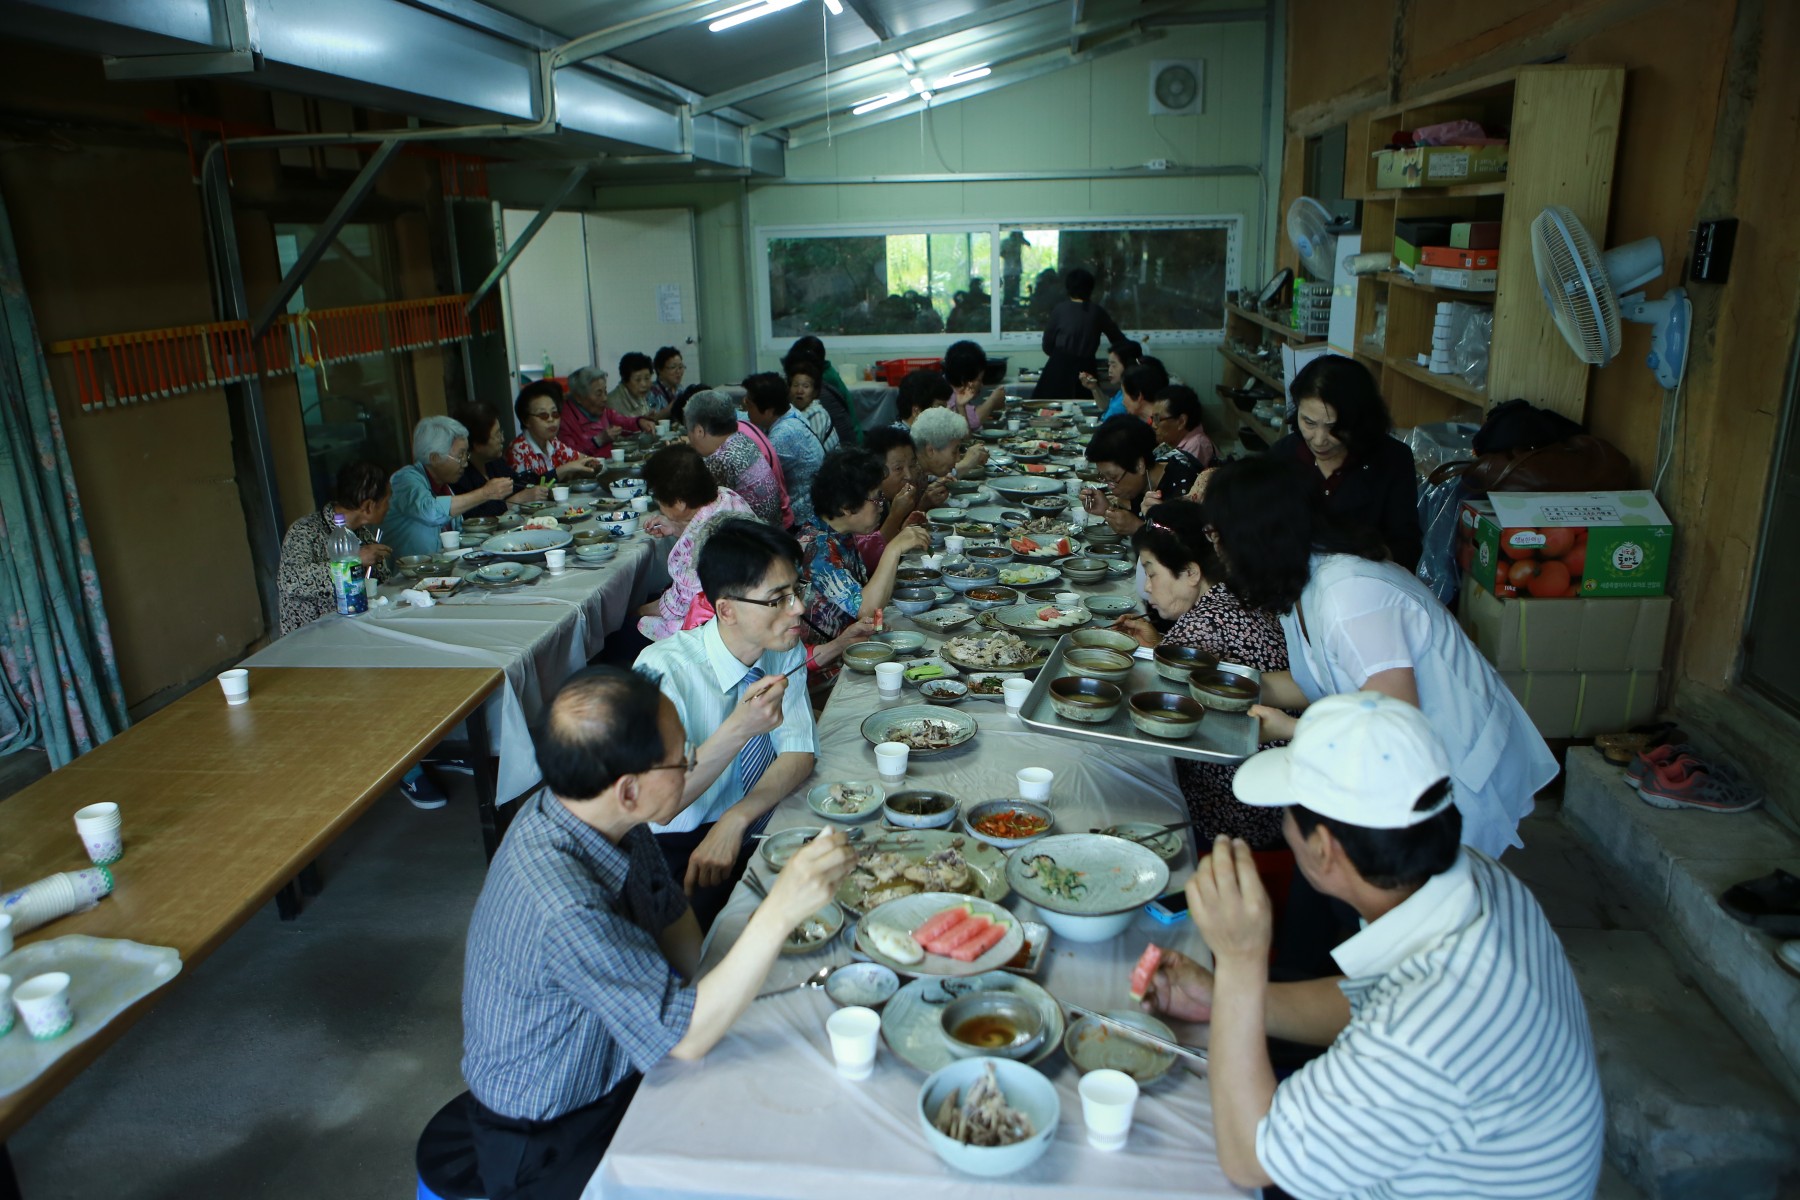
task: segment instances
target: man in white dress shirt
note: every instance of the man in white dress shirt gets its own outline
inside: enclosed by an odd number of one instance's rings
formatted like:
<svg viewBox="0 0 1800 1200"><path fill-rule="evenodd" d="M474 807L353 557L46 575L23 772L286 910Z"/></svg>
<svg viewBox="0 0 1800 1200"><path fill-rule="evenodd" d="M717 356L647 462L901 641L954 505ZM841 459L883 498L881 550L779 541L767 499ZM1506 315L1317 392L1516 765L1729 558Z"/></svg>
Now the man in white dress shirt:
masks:
<svg viewBox="0 0 1800 1200"><path fill-rule="evenodd" d="M1461 817L1451 801L1451 763L1421 710L1379 692L1327 696L1306 709L1290 745L1255 755L1234 776L1234 794L1248 805L1287 808L1283 829L1299 869L1314 887L1353 906L1363 929L1332 951L1343 976L1288 984L1269 984L1270 906L1246 843L1219 839L1186 887L1192 917L1215 956L1213 973L1169 952L1151 980L1146 1007L1211 1024L1210 1071L1219 1162L1231 1181L1245 1187L1275 1185L1293 1197L1591 1198L1600 1169L1605 1117L1585 1008L1562 948L1529 890L1490 857L1459 844ZM1277 1087L1266 1035L1331 1048Z"/></svg>
<svg viewBox="0 0 1800 1200"><path fill-rule="evenodd" d="M806 686L790 686L789 672L805 666L808 653L801 642L803 599L799 578L800 546L791 535L755 520L727 519L716 526L699 555L696 574L717 615L711 621L656 642L640 653L634 667L655 679L674 705L695 751L695 765L686 778L685 809L653 829L674 876L681 881L702 926L708 927L746 867L753 835L761 830L774 807L811 772L816 748L814 721Z"/></svg>

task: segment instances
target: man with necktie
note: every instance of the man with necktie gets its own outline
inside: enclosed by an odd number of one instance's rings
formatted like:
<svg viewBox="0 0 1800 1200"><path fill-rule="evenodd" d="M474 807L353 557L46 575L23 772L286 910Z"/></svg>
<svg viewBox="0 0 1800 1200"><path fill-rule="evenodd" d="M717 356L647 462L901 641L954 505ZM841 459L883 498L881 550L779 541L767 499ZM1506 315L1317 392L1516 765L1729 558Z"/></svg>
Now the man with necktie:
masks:
<svg viewBox="0 0 1800 1200"><path fill-rule="evenodd" d="M772 809L812 771L816 746L814 719L804 682L791 687L789 673L806 666L806 649L801 640L804 599L799 574L801 547L790 534L757 521L732 517L718 523L698 557L697 574L716 618L652 644L636 658L636 669L652 677L675 706L695 752L695 766L687 776L684 810L652 829L674 876L681 881L702 927L708 928L748 863L754 835L762 830Z"/></svg>

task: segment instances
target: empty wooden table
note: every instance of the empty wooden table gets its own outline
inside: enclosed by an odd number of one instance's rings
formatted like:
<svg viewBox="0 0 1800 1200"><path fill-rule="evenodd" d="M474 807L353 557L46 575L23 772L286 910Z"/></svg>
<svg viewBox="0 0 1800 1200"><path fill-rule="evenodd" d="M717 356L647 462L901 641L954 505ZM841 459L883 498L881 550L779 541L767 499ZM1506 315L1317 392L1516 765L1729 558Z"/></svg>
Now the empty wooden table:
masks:
<svg viewBox="0 0 1800 1200"><path fill-rule="evenodd" d="M217 685L204 686L0 804L0 879L13 886L89 865L71 819L77 808L104 800L120 803L126 855L114 868L116 891L93 910L60 919L18 938L20 944L74 933L174 947L189 968L210 953L400 779L404 773L487 698L502 681L498 668L427 669L253 668L249 703L228 707ZM161 998L159 989L72 1049L30 1085L0 1100L0 1143ZM0 1173L0 1196L11 1181Z"/></svg>

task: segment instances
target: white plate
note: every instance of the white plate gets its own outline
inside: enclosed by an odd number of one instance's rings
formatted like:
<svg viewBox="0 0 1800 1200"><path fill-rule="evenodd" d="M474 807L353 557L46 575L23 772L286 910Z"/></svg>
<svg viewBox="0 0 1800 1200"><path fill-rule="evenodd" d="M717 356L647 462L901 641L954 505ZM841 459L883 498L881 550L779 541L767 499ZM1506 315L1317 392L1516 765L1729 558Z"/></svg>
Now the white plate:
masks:
<svg viewBox="0 0 1800 1200"><path fill-rule="evenodd" d="M1062 610L1058 605L1033 602L1003 607L995 611L995 619L1004 629L1027 636L1054 636L1086 626L1092 619L1092 614L1085 606ZM1047 621L1037 615L1046 608L1057 608L1062 615L1056 619Z"/></svg>
<svg viewBox="0 0 1800 1200"><path fill-rule="evenodd" d="M892 1052L910 1066L929 1074L957 1060L941 1027L942 1008L952 1000L971 991L1002 990L1028 998L1037 1007L1045 1025L1045 1043L1023 1062L1040 1063L1061 1046L1065 1030L1065 1022L1059 1002L1038 984L1010 972L998 971L970 978L920 978L906 983L884 1007L881 1020L882 1037Z"/></svg>
<svg viewBox="0 0 1800 1200"><path fill-rule="evenodd" d="M564 548L572 544L574 538L567 531L559 529L526 530L522 529L489 537L481 543L480 550L502 557L517 557L538 554L551 549Z"/></svg>
<svg viewBox="0 0 1800 1200"><path fill-rule="evenodd" d="M975 691L976 683L981 680L990 679L1003 683L1007 680L1020 677L1015 673L984 670L966 674L962 680L970 689L967 699L1003 702L1005 696L1001 690L990 693L983 693Z"/></svg>
<svg viewBox="0 0 1800 1200"><path fill-rule="evenodd" d="M877 711L865 719L861 726L861 734L873 745L894 739L890 735L897 727L913 725L926 720L955 727L949 745L932 749L913 748L909 753L913 756L925 756L939 753L965 744L975 737L979 727L974 718L937 705L915 704Z"/></svg>
<svg viewBox="0 0 1800 1200"><path fill-rule="evenodd" d="M1060 572L1053 567L1044 564L1031 562L1015 562L999 569L997 582L1002 586L1022 590L1047 586L1061 578Z"/></svg>
<svg viewBox="0 0 1800 1200"><path fill-rule="evenodd" d="M886 796L886 790L880 783L873 781L846 781L839 783L823 783L811 789L807 797L808 806L814 814L827 820L844 823L854 823L867 820L879 813ZM869 789L869 800L854 812L843 812L826 807L826 802L836 789L853 785Z"/></svg>
<svg viewBox="0 0 1800 1200"><path fill-rule="evenodd" d="M1024 475L1000 477L989 481L987 487L1003 496L1046 495L1064 490L1064 483L1060 480L1038 475Z"/></svg>
<svg viewBox="0 0 1800 1200"><path fill-rule="evenodd" d="M1156 900L1168 884L1169 868L1151 848L1119 838L1096 834L1063 834L1041 838L1016 852L1008 859L1007 879L1015 891L1041 908L1070 915L1097 916L1117 914ZM1042 869L1047 864L1053 873L1075 872L1076 893L1050 890L1045 881L1051 876Z"/></svg>
<svg viewBox="0 0 1800 1200"><path fill-rule="evenodd" d="M980 898L944 892L927 892L894 900L879 906L861 919L856 932L856 948L870 958L904 975L948 977L961 977L981 974L998 969L1013 958L1025 942L1019 919L999 905ZM1006 935L985 953L970 962L927 952L921 962L907 965L880 953L870 935L873 929L882 928L910 934L944 909L966 906L979 915L1006 926Z"/></svg>

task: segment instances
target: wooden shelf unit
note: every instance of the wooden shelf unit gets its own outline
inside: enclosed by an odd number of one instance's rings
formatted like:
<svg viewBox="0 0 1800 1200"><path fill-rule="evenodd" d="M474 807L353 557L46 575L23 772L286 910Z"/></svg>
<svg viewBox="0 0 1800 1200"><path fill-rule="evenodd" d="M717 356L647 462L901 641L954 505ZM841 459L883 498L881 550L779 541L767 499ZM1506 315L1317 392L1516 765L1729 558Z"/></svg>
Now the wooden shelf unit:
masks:
<svg viewBox="0 0 1800 1200"><path fill-rule="evenodd" d="M1397 424L1404 426L1451 419L1479 420L1491 401L1521 397L1579 420L1585 409L1589 370L1564 343L1539 293L1531 251L1530 223L1550 204L1567 205L1604 246L1624 85L1623 67L1547 65L1515 68L1451 89L1378 109L1352 120L1351 155L1365 150L1360 167L1353 157L1346 172L1347 194L1363 201L1363 251L1390 249L1396 218L1436 217L1457 220L1499 220L1501 227L1497 289L1489 294L1418 284L1391 271L1357 281L1356 354L1376 374ZM1477 120L1490 129L1510 131L1506 181L1442 187L1379 189L1374 154L1397 132L1461 117ZM1471 389L1459 376L1434 375L1416 364L1416 355L1430 352L1436 307L1443 299L1490 305L1495 313L1486 392ZM1370 344L1378 303L1386 308L1385 340L1377 354Z"/></svg>
<svg viewBox="0 0 1800 1200"><path fill-rule="evenodd" d="M1226 305L1225 341L1215 348L1226 363L1221 383L1228 388L1243 388L1255 379L1284 397L1286 385L1279 375L1232 349L1232 343L1237 342L1260 346L1275 343L1291 344L1297 349L1309 345L1302 331L1236 303ZM1221 397L1226 428L1222 431L1226 439L1237 440L1245 433L1252 433L1270 444L1286 430L1283 422L1266 423L1241 410L1228 398Z"/></svg>

